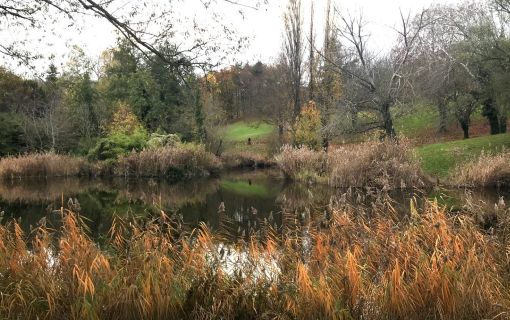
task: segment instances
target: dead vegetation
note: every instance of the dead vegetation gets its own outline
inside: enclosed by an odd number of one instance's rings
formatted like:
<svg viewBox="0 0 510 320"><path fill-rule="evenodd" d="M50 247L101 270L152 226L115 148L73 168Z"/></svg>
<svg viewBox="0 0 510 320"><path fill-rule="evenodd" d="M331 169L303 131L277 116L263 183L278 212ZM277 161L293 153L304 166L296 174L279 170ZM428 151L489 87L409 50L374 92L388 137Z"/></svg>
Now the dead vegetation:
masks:
<svg viewBox="0 0 510 320"><path fill-rule="evenodd" d="M0 159L0 177L3 179L16 179L30 177L42 178L53 177L86 176L92 173L93 167L88 161L82 158L59 154L51 153L44 153L30 154L15 156L11 156Z"/></svg>
<svg viewBox="0 0 510 320"><path fill-rule="evenodd" d="M114 171L115 175L124 176L147 177L186 178L200 176L205 176L221 168L221 161L211 153L207 152L203 145L187 144L181 144L181 145L142 150L141 152L135 152L121 158L116 162Z"/></svg>
<svg viewBox="0 0 510 320"><path fill-rule="evenodd" d="M290 213L284 214L281 230L277 232L268 225L263 226L259 235L228 242L204 225L190 232L183 232L172 219L163 213L151 221L140 222L115 219L106 242L100 246L86 236L86 228L79 216L62 209L62 226L58 232L47 229L44 224L25 235L15 221L0 226L0 314L2 318L51 319L179 319L183 318L206 319L443 319L503 319L508 317L510 265L507 255L509 244L505 238L488 234L478 226L471 214L450 214L430 201L418 210L413 201L406 219L397 218L389 202L374 204L370 217L349 206L330 207L328 216L313 213L309 223L301 226Z"/></svg>
<svg viewBox="0 0 510 320"><path fill-rule="evenodd" d="M475 160L466 164L465 163L456 169L456 173L454 175L454 182L458 185L472 187L506 187L510 186L510 152L506 151L498 154L491 154L483 153Z"/></svg>
<svg viewBox="0 0 510 320"><path fill-rule="evenodd" d="M284 146L276 157L276 161L281 170L291 179L297 180L326 182L333 187L358 187L373 186L388 189L417 187L418 188L426 186L428 182L421 170L419 163L415 158L407 141L403 140L397 144L391 141L383 142L370 142L357 145L348 145L340 146L327 152L311 150L305 147L295 148L288 146Z"/></svg>

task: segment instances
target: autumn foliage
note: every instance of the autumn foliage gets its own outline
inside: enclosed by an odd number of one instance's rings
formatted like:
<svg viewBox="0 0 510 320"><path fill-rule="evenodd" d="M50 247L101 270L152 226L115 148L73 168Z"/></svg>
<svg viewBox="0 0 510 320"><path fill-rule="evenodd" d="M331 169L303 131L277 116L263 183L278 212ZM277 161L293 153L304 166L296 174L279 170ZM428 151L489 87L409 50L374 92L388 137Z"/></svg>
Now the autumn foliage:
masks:
<svg viewBox="0 0 510 320"><path fill-rule="evenodd" d="M317 150L321 148L321 117L320 112L316 105L314 101L310 101L305 105L304 105L297 119L296 118L294 137L294 144L297 146L304 146L312 149Z"/></svg>

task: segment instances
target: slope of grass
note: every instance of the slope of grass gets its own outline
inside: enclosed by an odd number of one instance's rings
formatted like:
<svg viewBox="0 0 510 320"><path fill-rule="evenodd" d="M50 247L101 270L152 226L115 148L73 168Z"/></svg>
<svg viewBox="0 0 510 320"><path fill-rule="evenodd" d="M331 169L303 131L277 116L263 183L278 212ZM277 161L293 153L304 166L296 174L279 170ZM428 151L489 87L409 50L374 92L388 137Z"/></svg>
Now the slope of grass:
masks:
<svg viewBox="0 0 510 320"><path fill-rule="evenodd" d="M246 121L241 121L234 123L227 126L221 132L225 140L233 142L247 141L249 137L251 140L264 138L268 136L273 133L275 129L274 125L265 122L257 121L248 122Z"/></svg>
<svg viewBox="0 0 510 320"><path fill-rule="evenodd" d="M413 108L412 112L407 113L400 117L395 117L395 128L398 133L404 135L408 137L412 137L428 129L434 129L438 127L439 117L437 108L431 105L426 105L422 106L418 106Z"/></svg>
<svg viewBox="0 0 510 320"><path fill-rule="evenodd" d="M442 143L426 145L416 148L416 152L421 160L423 170L428 174L443 178L449 176L455 168L457 166L462 163L473 159L480 155L482 151L498 153L504 150L510 149L510 133L505 134L486 136L464 140L459 140Z"/></svg>

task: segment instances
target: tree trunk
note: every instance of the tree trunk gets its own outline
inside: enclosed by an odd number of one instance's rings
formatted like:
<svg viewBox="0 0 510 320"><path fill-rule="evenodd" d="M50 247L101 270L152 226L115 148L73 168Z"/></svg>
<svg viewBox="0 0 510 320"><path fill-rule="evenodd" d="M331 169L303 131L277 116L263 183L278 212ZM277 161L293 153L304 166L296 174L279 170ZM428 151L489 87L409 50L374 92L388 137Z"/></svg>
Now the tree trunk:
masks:
<svg viewBox="0 0 510 320"><path fill-rule="evenodd" d="M385 132L386 138L390 138L393 139L396 137L396 133L393 124L392 116L391 115L389 103L385 105L383 105L381 110L382 112L383 120L383 124Z"/></svg>
<svg viewBox="0 0 510 320"><path fill-rule="evenodd" d="M507 116L505 115L501 115L499 119L499 129L500 133L506 133L507 131Z"/></svg>
<svg viewBox="0 0 510 320"><path fill-rule="evenodd" d="M462 129L463 130L464 138L464 139L468 139L469 137L469 123L466 121L459 121Z"/></svg>
<svg viewBox="0 0 510 320"><path fill-rule="evenodd" d="M448 112L446 103L442 98L437 105L439 113L439 125L438 132L441 133L445 133L447 132L447 128Z"/></svg>
<svg viewBox="0 0 510 320"><path fill-rule="evenodd" d="M490 129L492 135L500 133L500 124L498 118L498 112L493 103L493 99L488 99L484 102L483 106L482 115L486 117L489 121Z"/></svg>

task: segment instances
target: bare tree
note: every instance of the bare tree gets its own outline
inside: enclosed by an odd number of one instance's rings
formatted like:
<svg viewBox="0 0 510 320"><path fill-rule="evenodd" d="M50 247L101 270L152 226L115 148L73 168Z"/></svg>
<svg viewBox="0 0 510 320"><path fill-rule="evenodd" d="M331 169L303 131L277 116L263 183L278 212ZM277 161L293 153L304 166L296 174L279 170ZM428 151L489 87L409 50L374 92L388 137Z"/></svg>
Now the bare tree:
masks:
<svg viewBox="0 0 510 320"><path fill-rule="evenodd" d="M315 57L314 50L315 44L314 46L315 41L314 28L314 3L312 0L311 5L310 21L309 40L309 96L309 100L315 100L314 93L315 85L314 80L315 82Z"/></svg>
<svg viewBox="0 0 510 320"><path fill-rule="evenodd" d="M420 33L424 26L423 12L413 21L409 15L405 16L401 13L400 29L396 29L398 36L398 41L390 53L384 56L375 56L368 48L370 35L365 32L366 24L361 13L358 17L348 16L341 16L342 26L337 30L346 45L345 58L342 64L337 66L344 75L345 82L350 82L345 86L350 87L344 96L346 103L354 106L360 110L375 114L375 118L362 124L357 130L364 131L375 129L383 129L387 138L392 138L396 136L391 112L391 108L404 99L407 93L412 92L412 85L411 81L414 71L411 67L410 62L415 51Z"/></svg>
<svg viewBox="0 0 510 320"><path fill-rule="evenodd" d="M301 89L303 69L303 37L302 33L303 21L301 15L301 0L289 0L286 12L284 16L285 30L285 37L284 54L286 63L288 70L288 74L290 81L290 97L293 107L293 114L295 119L299 115L301 107Z"/></svg>
<svg viewBox="0 0 510 320"><path fill-rule="evenodd" d="M185 21L180 17L175 15L175 5L173 1L144 0L138 1L106 0L4 0L0 5L0 29L12 31L18 29L29 31L36 31L41 34L51 25L61 25L73 26L80 30L83 26L78 22L85 17L94 16L104 20L111 24L120 35L126 39L136 48L145 55L155 55L167 63L175 67L186 66L204 66L209 65L213 62L208 60L205 53L218 53L220 40L207 35L211 32L211 26L200 26L197 21ZM237 43L228 48L239 48L248 39L244 37L237 37L231 28L222 21L221 17L213 8L214 4L220 2L227 3L240 8L241 15L243 9L256 10L268 0L251 2L227 0L199 0L207 10L211 11L211 15L221 31L221 42ZM25 39L9 42L5 39L0 44L0 54L19 59L22 63L29 64L32 59L40 57L40 54L32 52L28 49L24 49ZM191 23L186 37L194 40L190 43L176 43L176 50L172 52L166 52L159 49L159 44L165 41L172 40L176 32L176 25Z"/></svg>

